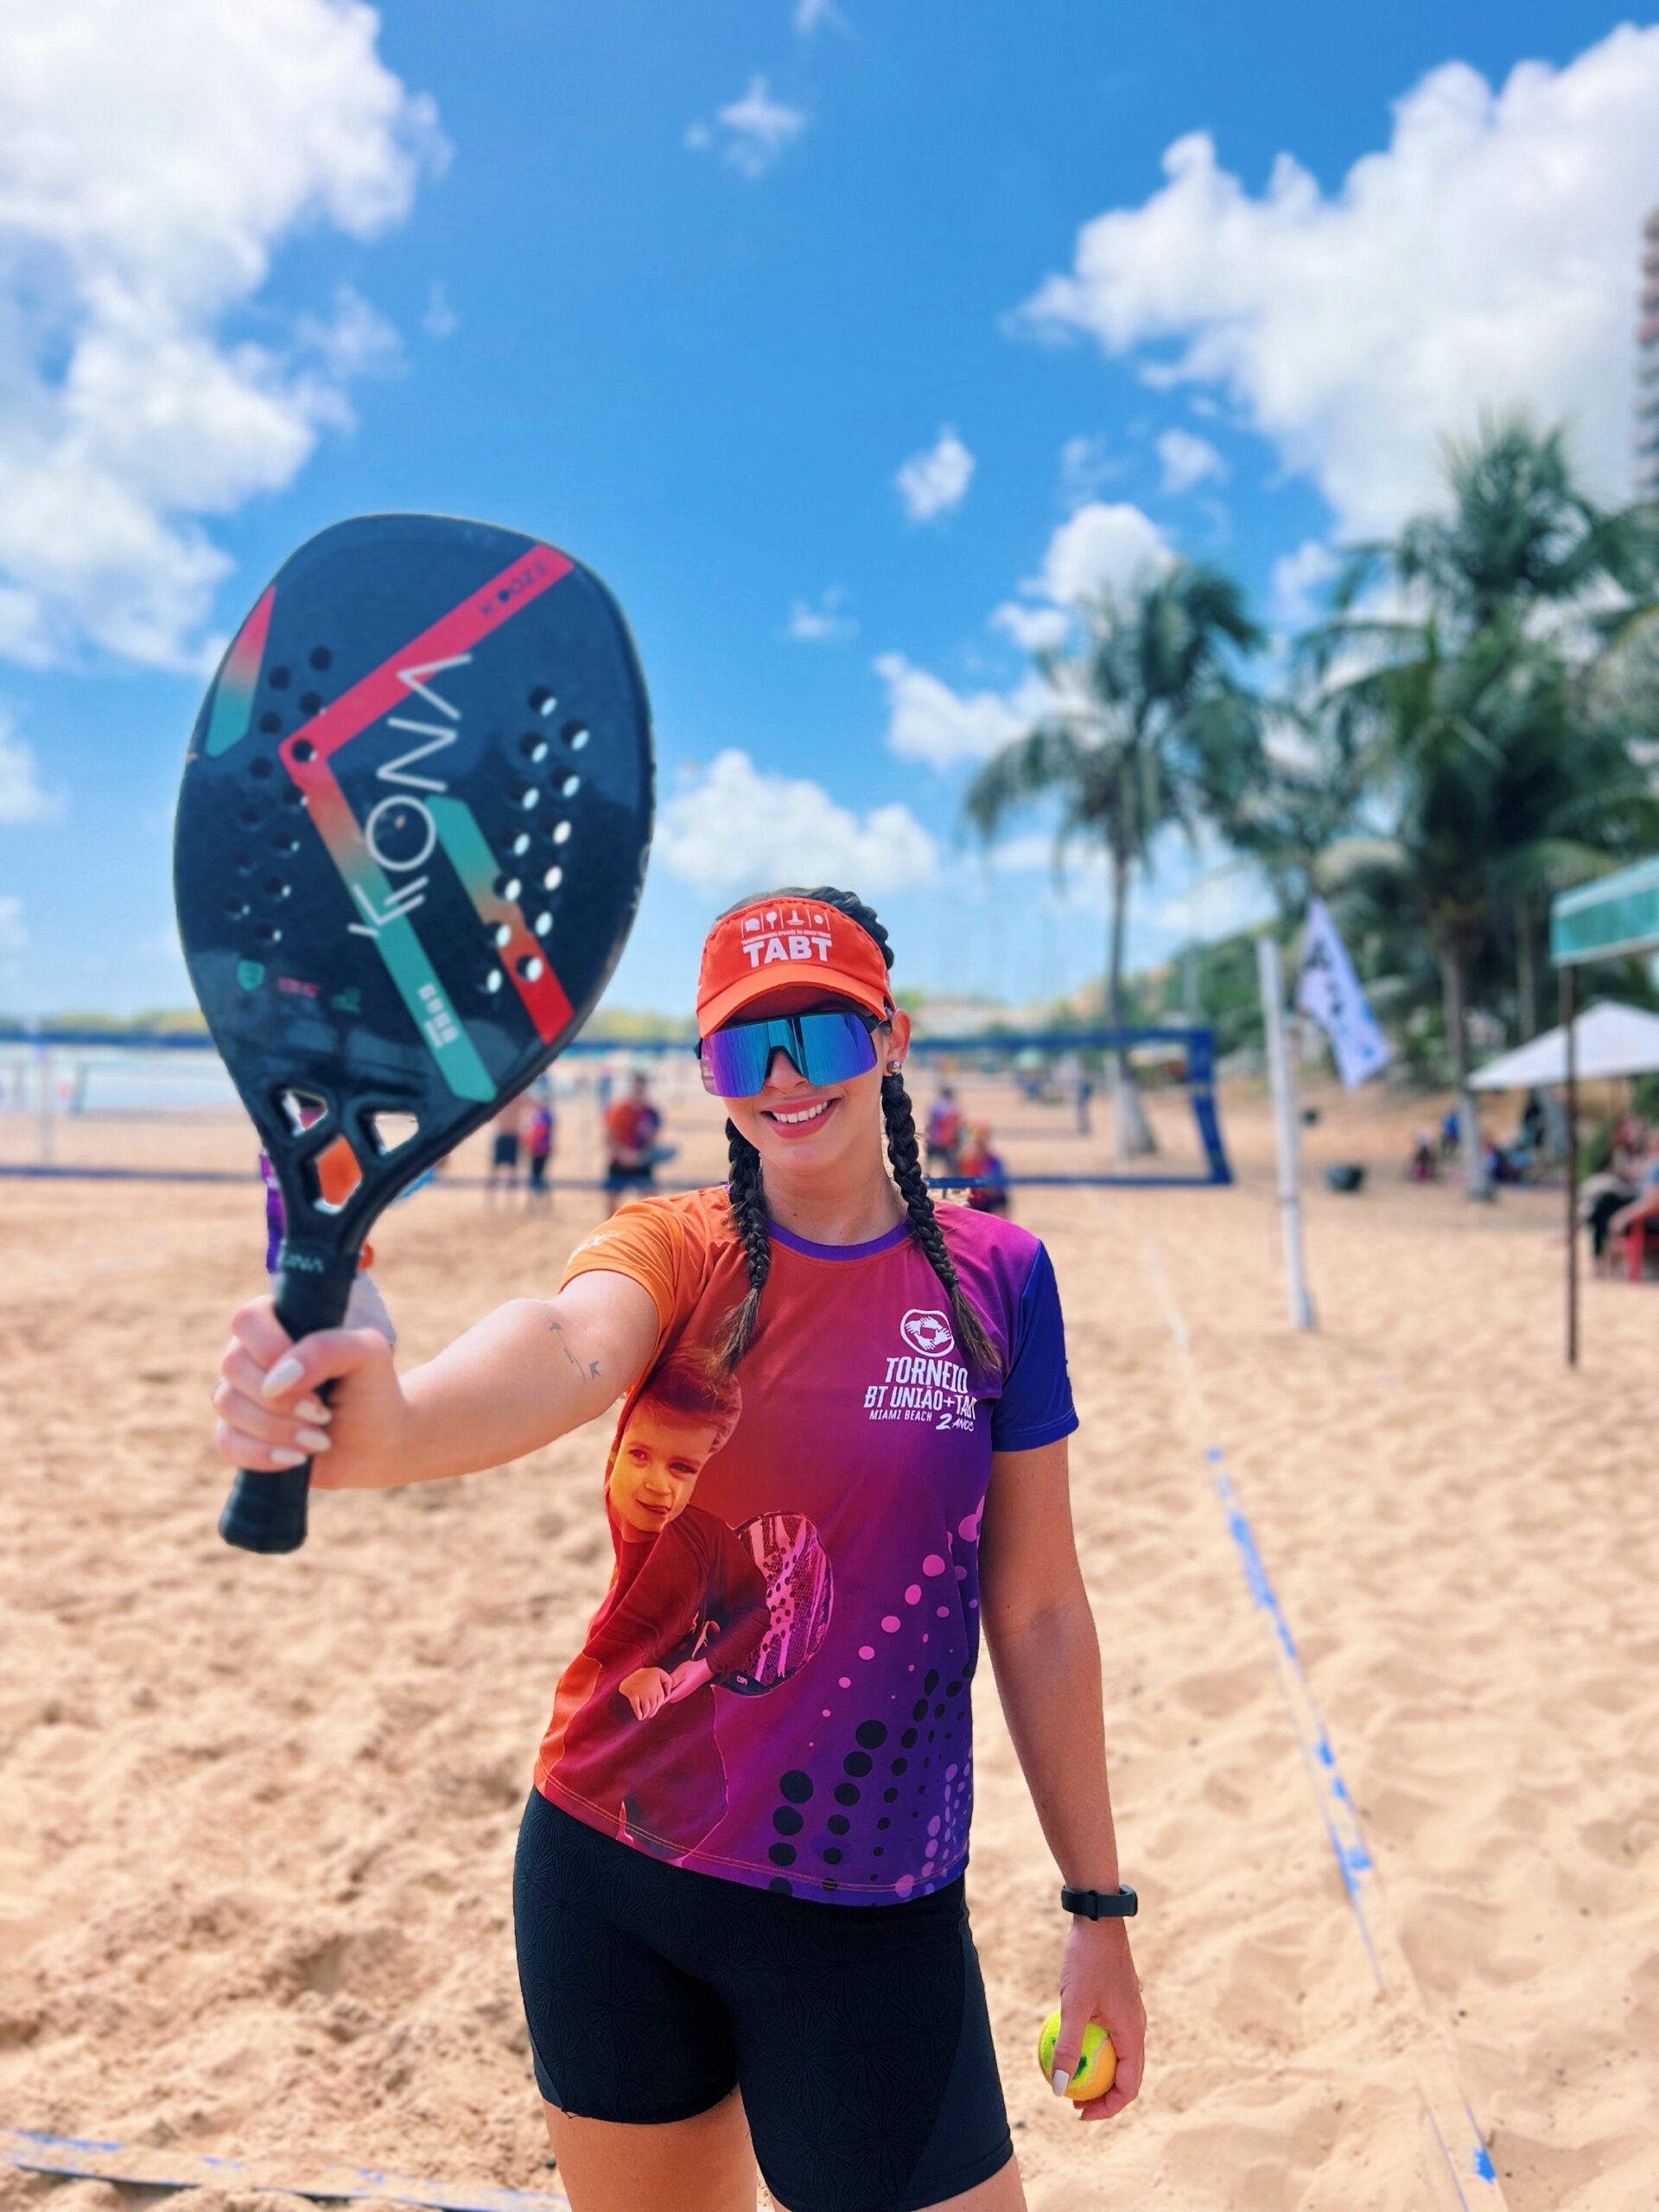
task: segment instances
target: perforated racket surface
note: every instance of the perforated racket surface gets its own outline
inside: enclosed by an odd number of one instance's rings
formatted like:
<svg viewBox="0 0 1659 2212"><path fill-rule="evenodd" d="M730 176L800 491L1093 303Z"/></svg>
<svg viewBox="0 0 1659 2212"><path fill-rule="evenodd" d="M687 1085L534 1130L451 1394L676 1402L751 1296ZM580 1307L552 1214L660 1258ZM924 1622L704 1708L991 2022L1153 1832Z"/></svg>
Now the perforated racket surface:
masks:
<svg viewBox="0 0 1659 2212"><path fill-rule="evenodd" d="M480 523L397 514L340 523L302 546L266 588L226 653L192 734L176 818L174 882L181 941L198 1001L277 1175L288 1224L275 1286L277 1317L294 1337L342 1319L360 1245L378 1211L550 1061L590 1013L623 947L639 899L652 826L652 769L648 702L626 623L604 584L570 556L534 539ZM304 1540L308 1470L238 1475L219 1527L228 1541L253 1550L289 1551ZM344 1144L359 1175L342 1203L325 1197L317 1162L334 1149L328 1183L337 1190Z"/></svg>
<svg viewBox="0 0 1659 2212"><path fill-rule="evenodd" d="M833 1610L834 1587L831 1564L813 1522L805 1515L769 1512L752 1517L735 1530L766 1581L769 1619L768 1629L746 1668L723 1678L723 1686L744 1696L763 1694L795 1674L817 1652L827 1632Z"/></svg>

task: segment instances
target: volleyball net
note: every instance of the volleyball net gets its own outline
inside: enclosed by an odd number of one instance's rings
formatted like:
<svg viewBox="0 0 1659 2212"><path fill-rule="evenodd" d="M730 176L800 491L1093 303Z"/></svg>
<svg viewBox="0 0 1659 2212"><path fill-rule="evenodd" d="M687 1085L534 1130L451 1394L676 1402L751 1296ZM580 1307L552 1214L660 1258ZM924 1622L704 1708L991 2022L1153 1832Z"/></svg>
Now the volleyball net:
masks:
<svg viewBox="0 0 1659 2212"><path fill-rule="evenodd" d="M1008 1185L1220 1185L1232 1180L1216 1103L1214 1033L1198 1026L913 1037L906 1075L931 1179L940 1188L968 1193L998 1181ZM219 1057L204 1033L0 1027L0 1176L231 1181L255 1174L257 1141ZM605 1176L608 1111L640 1084L661 1117L658 1186L683 1187L724 1179L727 1163L724 1106L704 1092L693 1052L685 1040L580 1039L542 1078L556 1123L549 1181L553 1188L592 1188ZM1127 1060L1154 1150L1119 1163L1111 1068L1119 1053ZM483 1179L491 1168L494 1135L486 1129L468 1139L445 1166L444 1176L462 1185Z"/></svg>

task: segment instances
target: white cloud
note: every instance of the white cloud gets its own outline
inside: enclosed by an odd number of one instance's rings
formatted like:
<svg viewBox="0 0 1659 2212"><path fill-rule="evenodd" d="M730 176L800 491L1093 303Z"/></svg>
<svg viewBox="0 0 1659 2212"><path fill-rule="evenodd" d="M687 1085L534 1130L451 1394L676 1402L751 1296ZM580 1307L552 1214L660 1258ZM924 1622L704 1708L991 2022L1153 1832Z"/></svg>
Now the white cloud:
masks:
<svg viewBox="0 0 1659 2212"><path fill-rule="evenodd" d="M230 561L202 524L292 480L325 428L349 420L340 378L385 359L384 324L350 294L287 348L226 335L224 324L257 297L282 238L304 224L366 240L407 213L422 165L442 154L431 103L410 94L375 54L378 17L355 0L170 0L163 9L133 8L123 0L10 0L0 12L0 650L36 664L69 655L84 640L156 665L183 665Z"/></svg>
<svg viewBox="0 0 1659 2212"><path fill-rule="evenodd" d="M1039 575L1021 587L1028 594L1039 595L1060 607L1075 607L1103 588L1124 590L1144 573L1167 566L1174 557L1162 531L1139 507L1128 503L1089 502L1053 531Z"/></svg>
<svg viewBox="0 0 1659 2212"><path fill-rule="evenodd" d="M460 326L460 318L448 298L446 289L441 280L435 279L429 288L426 304L422 317L423 327L429 336L441 340L452 335Z"/></svg>
<svg viewBox="0 0 1659 2212"><path fill-rule="evenodd" d="M806 113L772 99L766 78L756 73L741 98L718 110L715 125L696 119L687 128L683 143L690 150L708 150L718 144L722 160L747 178L757 181L776 165L788 148L805 130L810 119Z"/></svg>
<svg viewBox="0 0 1659 2212"><path fill-rule="evenodd" d="M1052 696L1039 677L1029 675L1009 695L989 690L962 695L898 652L878 656L873 666L887 687L888 715L887 746L899 757L918 760L941 770L981 760L1028 728Z"/></svg>
<svg viewBox="0 0 1659 2212"><path fill-rule="evenodd" d="M1027 305L1025 322L1042 333L1088 332L1111 354L1173 340L1175 354L1146 369L1152 380L1220 386L1292 467L1317 480L1345 531L1382 532L1437 495L1438 439L1471 432L1483 410L1522 402L1545 422L1569 416L1596 486L1613 496L1628 483L1631 442L1632 317L1641 219L1659 197L1659 29L1624 25L1560 69L1526 61L1496 91L1469 66L1452 61L1430 73L1397 104L1389 146L1359 161L1331 197L1292 156L1281 154L1259 199L1219 166L1211 138L1198 132L1176 141L1164 157L1167 183L1141 207L1103 213L1082 229L1071 274L1050 277Z"/></svg>
<svg viewBox="0 0 1659 2212"><path fill-rule="evenodd" d="M16 894L0 894L0 961L10 961L22 954L28 944L28 932L24 923L22 902Z"/></svg>
<svg viewBox="0 0 1659 2212"><path fill-rule="evenodd" d="M41 787L33 752L14 732L10 717L0 709L0 824L16 824L45 818L60 810L61 800Z"/></svg>
<svg viewBox="0 0 1659 2212"><path fill-rule="evenodd" d="M1224 481L1228 474L1227 464L1215 447L1205 438L1177 427L1164 432L1154 443L1162 467L1162 489L1173 494L1183 494L1209 477Z"/></svg>
<svg viewBox="0 0 1659 2212"><path fill-rule="evenodd" d="M1212 842L1201 849L1206 870L1179 892L1157 900L1145 918L1151 927L1179 940L1214 941L1234 934L1268 918L1274 911L1272 895L1263 880L1249 867L1219 858ZM1167 868L1174 855L1167 842L1159 855Z"/></svg>
<svg viewBox="0 0 1659 2212"><path fill-rule="evenodd" d="M332 315L325 321L307 314L298 318L297 336L300 346L318 356L331 384L339 385L359 376L392 373L403 365L403 342L395 327L349 285L341 285L334 293ZM320 420L337 420L348 424L351 417L340 392L317 396L313 403Z"/></svg>
<svg viewBox="0 0 1659 2212"><path fill-rule="evenodd" d="M797 0L793 13L794 28L801 35L810 37L821 27L830 27L846 33L849 27L845 17L832 0Z"/></svg>
<svg viewBox="0 0 1659 2212"><path fill-rule="evenodd" d="M770 880L851 882L873 890L900 890L930 881L937 870L936 841L901 803L879 806L861 816L839 804L821 784L758 770L747 752L727 748L664 806L655 841L656 854L671 871L702 891L738 890Z"/></svg>
<svg viewBox="0 0 1659 2212"><path fill-rule="evenodd" d="M1123 473L1125 462L1113 452L1109 440L1104 435L1080 435L1065 441L1060 454L1060 494L1063 504L1071 511L1092 499L1106 484Z"/></svg>
<svg viewBox="0 0 1659 2212"><path fill-rule="evenodd" d="M988 620L1029 653L1063 645L1071 632L1074 610L1100 590L1126 588L1144 575L1166 566L1175 557L1158 526L1136 506L1090 502L1055 529L1039 574L1020 587L1029 605L1007 601L995 609ZM887 652L873 664L887 690L887 747L899 757L919 760L941 771L982 760L1029 728L1055 704L1052 690L1033 669L1009 692L960 693L899 652Z"/></svg>
<svg viewBox="0 0 1659 2212"><path fill-rule="evenodd" d="M1287 631L1304 627L1313 620L1319 611L1317 599L1319 589L1336 575L1342 563L1329 546L1318 540L1309 540L1273 563L1270 583L1270 603L1273 620Z"/></svg>
<svg viewBox="0 0 1659 2212"><path fill-rule="evenodd" d="M833 586L825 588L816 607L798 597L793 601L786 633L791 640L807 643L829 643L843 641L856 634L856 620L843 611L848 595L843 587Z"/></svg>
<svg viewBox="0 0 1659 2212"><path fill-rule="evenodd" d="M943 428L933 447L908 459L898 471L894 480L910 519L928 521L957 506L967 494L977 462L951 426Z"/></svg>
<svg viewBox="0 0 1659 2212"><path fill-rule="evenodd" d="M1024 652L1033 652L1057 648L1064 643L1071 627L1071 618L1065 609L1052 607L1028 607L1014 601L999 605L988 618L989 626L1006 632Z"/></svg>

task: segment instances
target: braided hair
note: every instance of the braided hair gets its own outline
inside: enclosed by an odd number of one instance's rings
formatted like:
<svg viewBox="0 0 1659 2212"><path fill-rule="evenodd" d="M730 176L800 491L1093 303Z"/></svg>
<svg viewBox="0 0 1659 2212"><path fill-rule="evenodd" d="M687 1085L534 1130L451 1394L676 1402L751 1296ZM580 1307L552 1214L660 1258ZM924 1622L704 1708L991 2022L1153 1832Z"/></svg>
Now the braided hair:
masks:
<svg viewBox="0 0 1659 2212"><path fill-rule="evenodd" d="M888 1157L896 1185L905 1202L909 1231L944 1289L955 1324L957 1342L969 1364L984 1377L1000 1374L1001 1358L963 1287L935 1211L920 1159L911 1100L900 1074L888 1072L880 1084ZM726 1125L729 1161L728 1189L733 1218L744 1249L750 1288L728 1317L716 1350L720 1366L729 1374L751 1345L757 1323L760 1299L771 1268L771 1238L760 1155L728 1117ZM773 896L802 898L840 910L874 940L890 971L893 958L887 933L873 909L852 893L830 887L781 887Z"/></svg>

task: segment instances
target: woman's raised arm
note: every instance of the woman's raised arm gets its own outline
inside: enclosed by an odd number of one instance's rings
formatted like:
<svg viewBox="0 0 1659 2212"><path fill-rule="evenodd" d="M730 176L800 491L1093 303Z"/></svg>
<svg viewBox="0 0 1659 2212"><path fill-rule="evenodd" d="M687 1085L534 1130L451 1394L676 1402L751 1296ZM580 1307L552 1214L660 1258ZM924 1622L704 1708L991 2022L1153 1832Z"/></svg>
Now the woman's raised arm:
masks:
<svg viewBox="0 0 1659 2212"><path fill-rule="evenodd" d="M621 1396L644 1370L655 1343L658 1320L652 1295L628 1275L594 1271L577 1277L551 1300L516 1299L498 1308L432 1359L400 1379L386 1338L372 1328L322 1331L293 1343L276 1322L270 1297L252 1300L236 1314L215 1391L217 1448L234 1465L259 1471L313 1460L312 1480L321 1488L380 1488L456 1475L507 1463L594 1418ZM334 1385L327 1403L318 1394L325 1382Z"/></svg>

